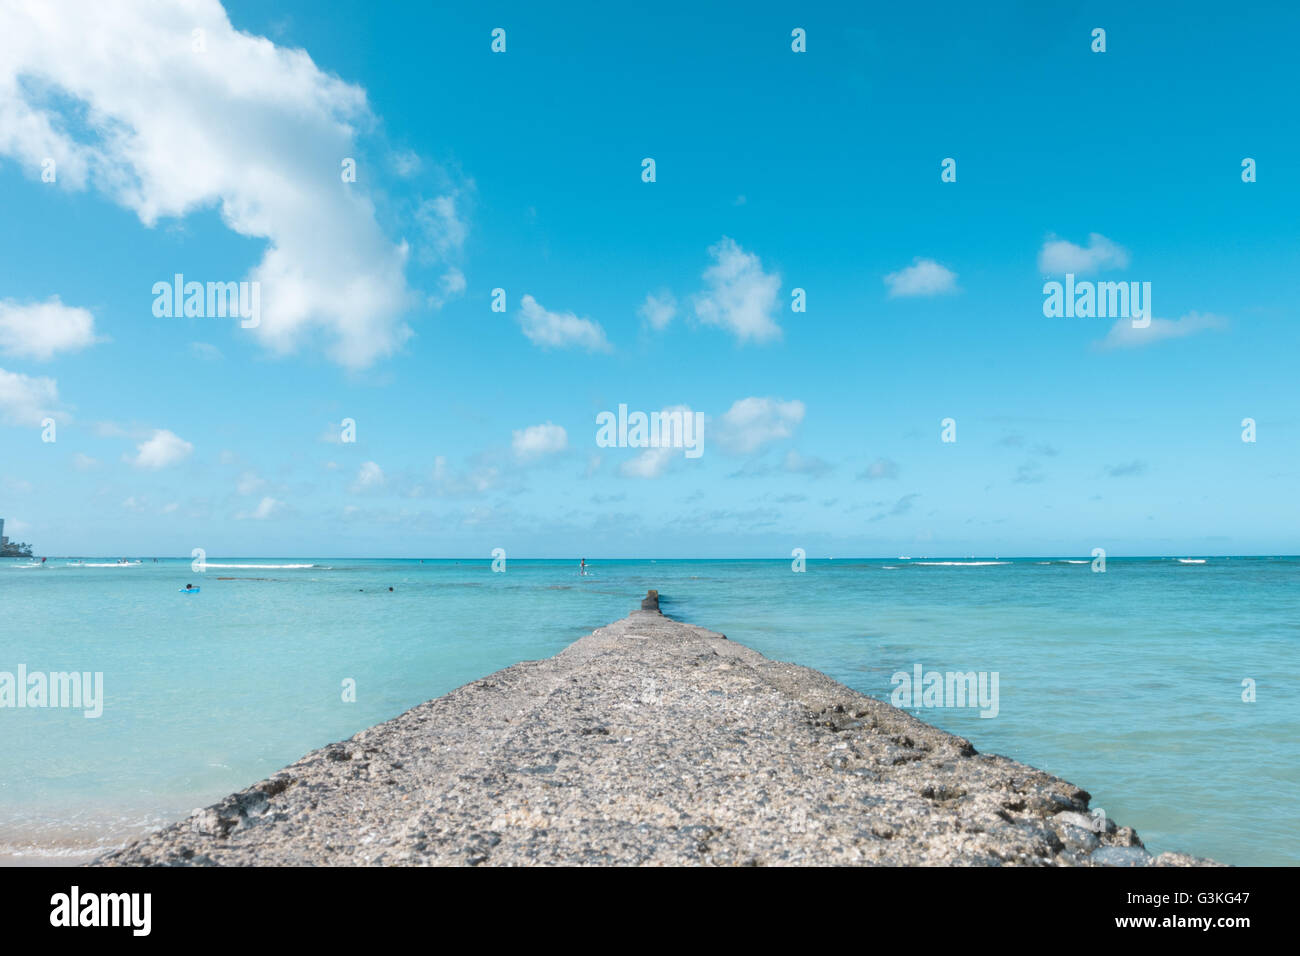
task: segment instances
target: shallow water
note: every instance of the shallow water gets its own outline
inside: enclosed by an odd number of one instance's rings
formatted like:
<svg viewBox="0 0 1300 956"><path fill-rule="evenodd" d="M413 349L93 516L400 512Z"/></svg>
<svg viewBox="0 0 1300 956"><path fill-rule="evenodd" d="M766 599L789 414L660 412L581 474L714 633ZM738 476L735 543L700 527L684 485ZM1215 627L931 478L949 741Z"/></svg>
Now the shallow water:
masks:
<svg viewBox="0 0 1300 956"><path fill-rule="evenodd" d="M1300 864L1300 701L1300 559L1296 558L1110 559L1103 575L1081 559L953 559L809 561L805 573L792 573L790 561L596 561L582 578L572 562L509 561L506 573L492 573L490 560L215 559L200 576L182 559L122 567L99 559L51 559L45 569L0 560L0 670L103 672L104 714L88 720L80 709L0 709L0 854L55 856L108 847L266 776L305 753L518 660L548 657L594 628L625 615L651 586L660 590L664 613L726 633L771 657L815 667L862 692L889 700L895 671L998 672L998 716L982 719L977 707L924 707L917 716L968 738L982 751L1004 754L1071 780L1120 824L1134 826L1152 851L1180 850L1239 864ZM1256 681L1257 702L1242 702L1244 679ZM343 680L356 681L356 703L343 701ZM188 581L203 588L198 596L177 593Z"/></svg>

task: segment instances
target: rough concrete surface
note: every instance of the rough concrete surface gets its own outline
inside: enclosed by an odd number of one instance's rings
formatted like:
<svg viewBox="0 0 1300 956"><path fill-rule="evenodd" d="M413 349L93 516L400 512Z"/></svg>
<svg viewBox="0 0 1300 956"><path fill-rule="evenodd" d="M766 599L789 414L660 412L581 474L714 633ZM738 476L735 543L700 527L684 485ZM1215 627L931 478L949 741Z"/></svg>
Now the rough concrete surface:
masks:
<svg viewBox="0 0 1300 956"><path fill-rule="evenodd" d="M716 633L664 617L652 591L638 611L577 641L551 659L518 663L304 757L269 778L96 861L101 865L1119 865L1209 865L1185 854L1148 855L1134 831L1088 814L1089 794L1059 778L999 756L978 754L970 743L804 667L773 661Z"/></svg>

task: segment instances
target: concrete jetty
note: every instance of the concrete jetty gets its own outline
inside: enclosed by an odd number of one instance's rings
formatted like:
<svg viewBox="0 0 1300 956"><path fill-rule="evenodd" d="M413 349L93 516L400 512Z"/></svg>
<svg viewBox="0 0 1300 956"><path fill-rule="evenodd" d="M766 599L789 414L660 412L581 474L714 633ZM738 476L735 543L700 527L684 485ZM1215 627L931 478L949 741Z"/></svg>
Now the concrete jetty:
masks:
<svg viewBox="0 0 1300 956"><path fill-rule="evenodd" d="M1054 776L1002 757L978 753L971 744L810 669L772 660L721 635L662 615L654 591L629 616L583 637L552 658L515 664L307 756L258 783L95 862L103 865L1207 865L1211 862L1171 852L1151 857L1132 829L1089 814L1089 793Z"/></svg>

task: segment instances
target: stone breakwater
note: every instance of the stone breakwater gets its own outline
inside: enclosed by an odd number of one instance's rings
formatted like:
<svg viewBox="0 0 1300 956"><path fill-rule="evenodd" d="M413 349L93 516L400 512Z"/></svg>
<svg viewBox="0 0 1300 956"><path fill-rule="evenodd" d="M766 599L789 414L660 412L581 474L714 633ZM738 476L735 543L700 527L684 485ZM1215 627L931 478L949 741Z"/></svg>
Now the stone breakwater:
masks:
<svg viewBox="0 0 1300 956"><path fill-rule="evenodd" d="M977 753L971 744L810 669L771 660L712 631L663 617L654 591L636 612L577 641L551 659L518 663L308 755L265 780L96 861L102 865L634 865L641 864L1128 865L1202 865L1210 862L1172 853L1149 855L1132 829L1088 816L1089 794L1065 781L1002 757Z"/></svg>

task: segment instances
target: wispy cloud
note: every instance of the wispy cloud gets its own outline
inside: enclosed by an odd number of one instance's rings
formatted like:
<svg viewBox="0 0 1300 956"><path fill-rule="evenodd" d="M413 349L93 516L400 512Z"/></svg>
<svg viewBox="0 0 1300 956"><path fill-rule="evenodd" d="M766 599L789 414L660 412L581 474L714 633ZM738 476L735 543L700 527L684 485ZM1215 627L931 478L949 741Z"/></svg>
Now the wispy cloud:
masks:
<svg viewBox="0 0 1300 956"><path fill-rule="evenodd" d="M236 520L267 520L281 511L283 507L283 502L267 495L261 499L255 509L249 512L240 512L236 514Z"/></svg>
<svg viewBox="0 0 1300 956"><path fill-rule="evenodd" d="M893 506L886 510L879 512L868 520L872 522L883 520L889 517L899 516L908 513L912 508L915 501L919 496L919 493L912 493L900 497Z"/></svg>
<svg viewBox="0 0 1300 956"><path fill-rule="evenodd" d="M1131 477L1138 476L1144 474L1147 470L1147 463L1142 460L1135 459L1135 460L1112 466L1106 467L1106 473L1110 478Z"/></svg>
<svg viewBox="0 0 1300 956"><path fill-rule="evenodd" d="M354 493L378 489L385 484L385 476L381 467L375 461L366 461L361 464L356 477L349 489Z"/></svg>
<svg viewBox="0 0 1300 956"><path fill-rule="evenodd" d="M1045 481L1041 466L1037 461L1029 460L1020 465L1012 479L1013 484L1037 484Z"/></svg>
<svg viewBox="0 0 1300 956"><path fill-rule="evenodd" d="M669 291L662 291L657 294L648 294L642 306L638 310L638 314L653 330L660 331L669 325L677 313L677 301Z"/></svg>
<svg viewBox="0 0 1300 956"><path fill-rule="evenodd" d="M805 456L790 448L782 463L782 469L788 473L807 475L815 478L820 477L830 472L834 468L831 464L816 456Z"/></svg>
<svg viewBox="0 0 1300 956"><path fill-rule="evenodd" d="M1137 348L1169 340L1188 337L1203 331L1225 329L1228 324L1226 319L1215 315L1192 312L1176 320L1153 318L1147 328L1134 328L1131 319L1123 318L1116 321L1104 339L1093 344L1100 350Z"/></svg>
<svg viewBox="0 0 1300 956"><path fill-rule="evenodd" d="M889 459L881 457L871 463L861 472L856 476L860 480L871 481L885 479L897 479L899 472L899 467L897 463Z"/></svg>

